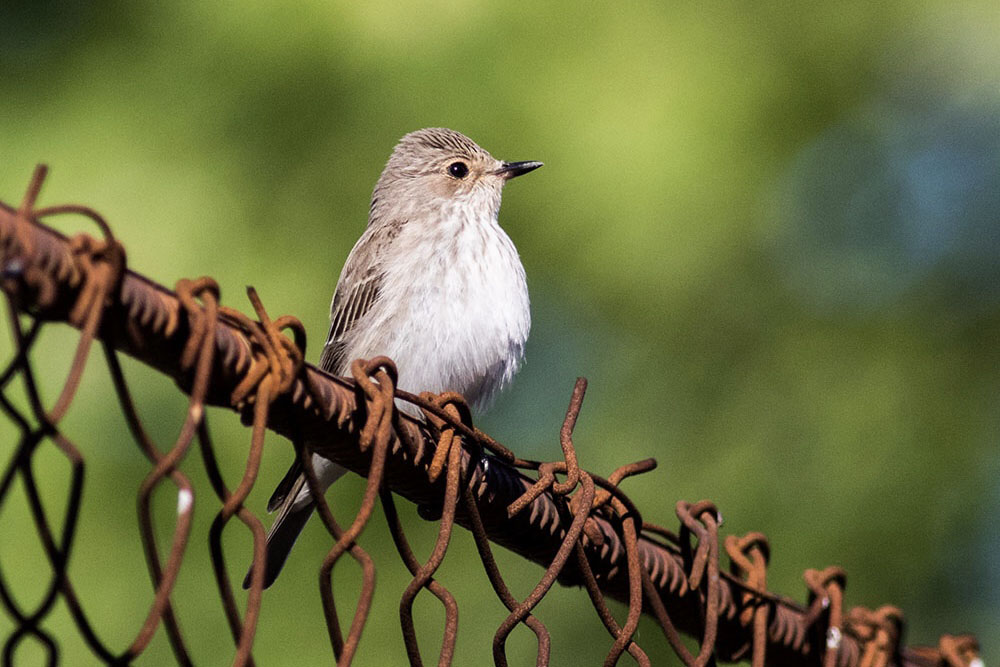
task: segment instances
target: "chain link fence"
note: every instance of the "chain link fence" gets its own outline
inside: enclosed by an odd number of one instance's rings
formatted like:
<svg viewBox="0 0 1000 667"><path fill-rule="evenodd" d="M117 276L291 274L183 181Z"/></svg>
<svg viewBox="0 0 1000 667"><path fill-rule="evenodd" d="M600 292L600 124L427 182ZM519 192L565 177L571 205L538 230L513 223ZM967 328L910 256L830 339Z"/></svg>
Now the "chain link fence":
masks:
<svg viewBox="0 0 1000 667"><path fill-rule="evenodd" d="M655 619L665 640L687 666L746 661L754 665L895 666L982 666L975 637L943 635L936 647L903 646L903 612L889 605L874 610L844 605L845 573L837 567L804 571L809 600L802 604L767 589L768 543L763 533L720 537L721 514L711 502L676 502L677 531L649 522L619 486L625 478L653 470L653 459L627 463L603 478L579 466L572 433L584 400L586 380L577 380L560 434L563 459L549 463L522 459L475 427L463 398L456 394L414 395L395 388L395 364L388 358L354 361L350 378L333 377L304 362L305 331L294 316L271 318L253 289L248 290L257 320L221 304L219 288L210 278L180 280L172 291L126 268L125 252L100 214L84 206L33 207L46 172L40 167L18 209L0 203L0 270L14 349L0 376L0 407L18 434L17 442L4 444L0 504L25 503L47 558L29 571L12 572L0 561L0 605L15 627L3 640L3 664L9 664L22 641L33 637L57 663L59 639L46 630L46 620L61 600L93 655L107 664L126 664L141 655L162 626L179 665L196 664L173 613L173 593L191 531L195 489L181 465L190 449L197 446L218 505L209 533L211 563L234 645L233 665L250 665L263 594L265 528L244 502L257 477L266 429L282 434L294 444L333 545L321 565L319 587L331 648L338 664L350 664L361 640L374 593L375 562L358 542L377 505L381 505L400 558L414 578L401 594L400 617L403 643L411 665L423 664L412 613L417 596L429 594L441 602L445 618L435 660L441 665L454 663L459 602L434 575L445 557L456 525L470 531L493 591L510 612L496 630L490 652L495 665L507 665L505 645L511 632L523 624L536 636L538 665L550 664L550 635L535 609L555 582L580 587L609 633L604 665L617 664L626 652L640 666L651 662L634 635L642 613ZM106 645L78 598L68 568L82 503L84 454L62 427L94 344L99 343L133 441L148 459L151 470L137 490L140 537L148 565L154 600L125 649ZM117 354L125 353L173 378L190 399L178 439L166 447L153 441L140 419ZM30 354L43 327L64 322L80 331L78 346L61 391L52 406L43 404ZM320 492L310 464L315 451L367 478L360 509L345 527L338 523ZM250 442L241 479L226 483L216 458L204 412L207 404L235 410L250 430ZM63 516L55 517L41 503L33 459L53 446L73 467ZM237 605L221 538L234 517L253 538L253 564L246 604ZM437 521L437 539L431 556L423 562L412 552L395 504L398 497L413 503ZM525 599L516 599L507 586L492 552L496 543L543 567L538 583ZM341 624L331 579L332 568L346 555L358 562L363 573L360 596L347 624ZM164 484L175 487L179 505L169 545L157 544L151 497ZM84 235L67 238L38 221L65 214L86 215L99 228L100 238ZM9 585L11 576L45 579L48 591L35 606L17 600ZM395 409L397 399L420 407L420 421ZM624 620L611 613L608 598L628 604ZM23 390L29 410L18 408L10 393ZM20 478L23 497L13 492L15 478ZM645 515L663 514L663 508L646 508ZM681 638L695 637L697 651Z"/></svg>

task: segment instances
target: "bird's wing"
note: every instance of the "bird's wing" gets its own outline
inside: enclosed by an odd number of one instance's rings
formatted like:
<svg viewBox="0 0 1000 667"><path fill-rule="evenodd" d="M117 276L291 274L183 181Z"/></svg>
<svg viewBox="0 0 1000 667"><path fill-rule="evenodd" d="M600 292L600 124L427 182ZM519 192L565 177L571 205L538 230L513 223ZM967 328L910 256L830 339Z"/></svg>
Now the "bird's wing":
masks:
<svg viewBox="0 0 1000 667"><path fill-rule="evenodd" d="M378 225L379 229L370 226L351 251L335 291L331 306L331 324L319 365L325 371L336 374L344 372L345 337L359 320L367 313L379 298L383 274L383 261L401 223L389 224L383 222Z"/></svg>
<svg viewBox="0 0 1000 667"><path fill-rule="evenodd" d="M340 373L346 360L343 357L345 350L344 337L361 318L368 312L379 296L381 279L380 274L372 274L349 288L349 293L345 294L339 287L334 297L331 315L331 324L326 342L320 360L320 367L327 372Z"/></svg>

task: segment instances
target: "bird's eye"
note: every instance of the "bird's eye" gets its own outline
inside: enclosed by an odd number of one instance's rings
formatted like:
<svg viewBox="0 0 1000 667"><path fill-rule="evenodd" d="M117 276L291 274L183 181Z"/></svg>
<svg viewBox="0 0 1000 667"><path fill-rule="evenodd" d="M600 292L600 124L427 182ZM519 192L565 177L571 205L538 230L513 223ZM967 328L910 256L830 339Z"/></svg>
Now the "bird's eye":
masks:
<svg viewBox="0 0 1000 667"><path fill-rule="evenodd" d="M467 175L469 170L467 165L463 162L458 161L451 163L448 167L448 171L450 175L458 179L462 179Z"/></svg>

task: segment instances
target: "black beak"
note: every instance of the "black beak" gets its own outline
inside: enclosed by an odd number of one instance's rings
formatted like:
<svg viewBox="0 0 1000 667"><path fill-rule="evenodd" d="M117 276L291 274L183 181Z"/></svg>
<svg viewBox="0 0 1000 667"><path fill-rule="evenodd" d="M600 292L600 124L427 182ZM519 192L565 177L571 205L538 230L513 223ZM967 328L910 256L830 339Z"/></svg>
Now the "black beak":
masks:
<svg viewBox="0 0 1000 667"><path fill-rule="evenodd" d="M501 176L506 180L525 174L538 168L544 165L542 162L534 161L523 161L519 162L504 162L501 167L492 172Z"/></svg>

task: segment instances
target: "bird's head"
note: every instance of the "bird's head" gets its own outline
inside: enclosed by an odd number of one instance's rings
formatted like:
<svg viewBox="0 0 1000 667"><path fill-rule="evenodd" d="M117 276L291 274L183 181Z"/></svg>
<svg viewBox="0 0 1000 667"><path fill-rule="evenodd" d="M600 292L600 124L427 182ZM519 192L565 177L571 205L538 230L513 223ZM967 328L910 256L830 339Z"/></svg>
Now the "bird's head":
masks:
<svg viewBox="0 0 1000 667"><path fill-rule="evenodd" d="M441 209L458 204L478 208L495 217L499 209L501 192L506 181L542 166L541 162L505 162L497 159L462 133L443 128L427 128L407 134L398 142L373 192L372 213L381 208L383 213L388 213L387 207L415 210L426 209Z"/></svg>

